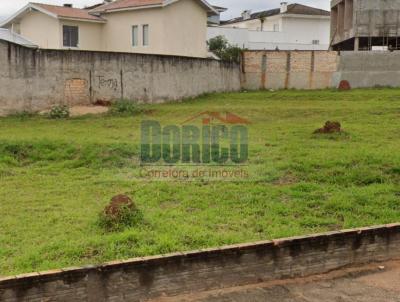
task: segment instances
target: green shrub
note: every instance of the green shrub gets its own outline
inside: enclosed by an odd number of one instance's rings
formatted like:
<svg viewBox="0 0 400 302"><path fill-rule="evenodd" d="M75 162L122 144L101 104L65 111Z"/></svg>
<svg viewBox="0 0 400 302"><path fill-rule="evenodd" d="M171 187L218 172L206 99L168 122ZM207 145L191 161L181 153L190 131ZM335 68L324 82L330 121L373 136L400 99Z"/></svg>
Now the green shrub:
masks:
<svg viewBox="0 0 400 302"><path fill-rule="evenodd" d="M243 50L239 47L235 45L230 44L226 38L226 37L221 35L210 39L207 43L210 51L214 53L217 56L223 61L226 61L239 63L240 61L241 54Z"/></svg>
<svg viewBox="0 0 400 302"><path fill-rule="evenodd" d="M64 105L55 105L57 106L53 106L49 113L49 117L53 119L59 119L68 118L70 115L70 111L68 106Z"/></svg>
<svg viewBox="0 0 400 302"><path fill-rule="evenodd" d="M139 114L143 112L142 108L137 104L130 100L122 99L113 103L110 109L110 113L113 115L135 115Z"/></svg>
<svg viewBox="0 0 400 302"><path fill-rule="evenodd" d="M143 215L141 211L135 207L129 207L128 205L119 206L118 213L112 215L107 214L103 210L99 215L98 222L99 226L108 232L120 231L126 228L133 227L138 225L142 223L143 219Z"/></svg>

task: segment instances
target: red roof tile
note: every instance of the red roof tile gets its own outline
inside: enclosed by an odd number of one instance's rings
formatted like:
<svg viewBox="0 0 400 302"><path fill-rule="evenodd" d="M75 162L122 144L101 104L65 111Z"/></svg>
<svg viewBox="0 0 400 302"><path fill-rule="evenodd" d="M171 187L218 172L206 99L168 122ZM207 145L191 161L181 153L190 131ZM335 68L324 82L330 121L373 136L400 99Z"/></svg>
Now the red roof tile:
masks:
<svg viewBox="0 0 400 302"><path fill-rule="evenodd" d="M41 8L60 17L69 18L88 20L99 21L103 21L105 20L101 18L90 14L87 10L75 8L60 6L51 5L39 3L32 3L32 4Z"/></svg>
<svg viewBox="0 0 400 302"><path fill-rule="evenodd" d="M92 13L95 12L99 12L103 11L121 9L135 7L141 7L148 6L159 5L163 4L163 0L116 0L116 1L100 6L91 11Z"/></svg>

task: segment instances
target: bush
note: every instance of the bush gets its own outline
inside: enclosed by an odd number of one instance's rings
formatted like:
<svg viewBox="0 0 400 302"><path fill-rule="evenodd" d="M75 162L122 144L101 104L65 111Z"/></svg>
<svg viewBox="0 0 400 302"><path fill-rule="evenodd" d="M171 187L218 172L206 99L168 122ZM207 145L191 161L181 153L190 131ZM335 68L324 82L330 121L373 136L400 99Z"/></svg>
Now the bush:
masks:
<svg viewBox="0 0 400 302"><path fill-rule="evenodd" d="M139 224L143 221L143 216L142 212L138 209L134 203L128 196L124 195L118 195L113 197L110 204L99 214L99 224L104 230L109 231L118 231L123 229L127 227L131 227L135 226Z"/></svg>
<svg viewBox="0 0 400 302"><path fill-rule="evenodd" d="M53 119L59 119L68 118L70 115L70 111L68 107L69 106L63 105L55 105L57 106L53 106L49 113L49 117Z"/></svg>
<svg viewBox="0 0 400 302"><path fill-rule="evenodd" d="M119 215L114 217L106 215L104 212L100 213L99 218L99 224L101 228L108 232L111 232L123 230L125 228L133 227L139 225L143 220L143 214L137 209L132 209L127 206L122 206Z"/></svg>
<svg viewBox="0 0 400 302"><path fill-rule="evenodd" d="M240 61L240 57L243 50L239 47L234 45L231 45L225 37L220 35L210 39L208 42L209 50L219 57L221 60L239 63Z"/></svg>
<svg viewBox="0 0 400 302"><path fill-rule="evenodd" d="M110 109L110 113L114 115L136 115L142 113L143 111L138 104L134 103L135 102L128 100L122 99L113 103Z"/></svg>

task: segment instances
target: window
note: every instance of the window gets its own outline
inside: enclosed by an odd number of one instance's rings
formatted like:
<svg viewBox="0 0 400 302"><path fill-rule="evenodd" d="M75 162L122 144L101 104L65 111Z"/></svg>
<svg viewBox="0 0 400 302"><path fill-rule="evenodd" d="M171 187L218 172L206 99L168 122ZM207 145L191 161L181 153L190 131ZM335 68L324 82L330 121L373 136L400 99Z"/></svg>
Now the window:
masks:
<svg viewBox="0 0 400 302"><path fill-rule="evenodd" d="M312 40L312 44L315 45L319 45L320 43L320 41L318 40Z"/></svg>
<svg viewBox="0 0 400 302"><path fill-rule="evenodd" d="M273 27L273 31L278 32L279 30L279 24L274 24Z"/></svg>
<svg viewBox="0 0 400 302"><path fill-rule="evenodd" d="M149 44L149 25L143 25L143 46L148 46Z"/></svg>
<svg viewBox="0 0 400 302"><path fill-rule="evenodd" d="M138 46L139 42L138 41L139 34L138 36L139 28L138 26L133 26L132 29L132 45L134 46Z"/></svg>
<svg viewBox="0 0 400 302"><path fill-rule="evenodd" d="M63 26L63 46L66 47L78 47L79 39L79 28L76 26Z"/></svg>

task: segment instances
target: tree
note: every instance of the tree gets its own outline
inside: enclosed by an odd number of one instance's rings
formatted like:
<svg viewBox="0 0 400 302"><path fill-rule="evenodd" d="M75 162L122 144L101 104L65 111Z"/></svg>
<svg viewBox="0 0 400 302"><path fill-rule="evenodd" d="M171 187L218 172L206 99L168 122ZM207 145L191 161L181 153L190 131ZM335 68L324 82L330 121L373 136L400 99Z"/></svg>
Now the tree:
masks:
<svg viewBox="0 0 400 302"><path fill-rule="evenodd" d="M242 50L239 46L231 45L225 37L221 35L220 35L213 38L212 38L207 42L209 47L209 50L219 57L221 60L226 61L235 62L239 63Z"/></svg>
<svg viewBox="0 0 400 302"><path fill-rule="evenodd" d="M219 57L221 58L221 57L229 45L228 41L224 36L220 35L213 38L212 38L207 42L209 47L209 50Z"/></svg>

